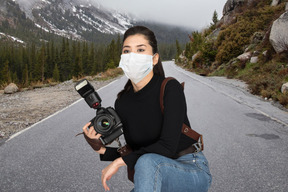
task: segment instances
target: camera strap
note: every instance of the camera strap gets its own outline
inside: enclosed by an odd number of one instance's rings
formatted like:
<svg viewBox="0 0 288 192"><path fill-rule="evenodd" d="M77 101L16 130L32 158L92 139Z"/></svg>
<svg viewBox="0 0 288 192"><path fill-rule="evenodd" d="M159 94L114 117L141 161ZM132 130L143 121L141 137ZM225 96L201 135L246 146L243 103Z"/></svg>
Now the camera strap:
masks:
<svg viewBox="0 0 288 192"><path fill-rule="evenodd" d="M199 151L205 150L204 149L203 136L188 126L184 123L183 123L181 132L199 143L197 143L195 144L199 147ZM168 77L164 79L161 85L160 96L160 106L162 114L164 113L164 94L166 85L168 82L169 81L174 79L176 79L172 77ZM183 89L184 91L184 82L181 83Z"/></svg>
<svg viewBox="0 0 288 192"><path fill-rule="evenodd" d="M204 148L203 140L203 136L195 131L185 124L183 123L182 129L182 133L196 141L198 142L189 147L185 150L181 151L178 155L179 156L181 156L188 153L192 153L202 151ZM164 113L164 108L163 99L164 95L165 87L168 81L173 79L175 78L169 77L167 78L165 78L162 83L160 93L160 106L162 114ZM117 151L118 151L121 156L123 156L127 155L133 151L131 147L127 144L125 146L121 147L119 147ZM134 176L135 170L133 169L134 170L131 169L127 166L128 179L133 182L134 182ZM184 91L184 82L181 84Z"/></svg>

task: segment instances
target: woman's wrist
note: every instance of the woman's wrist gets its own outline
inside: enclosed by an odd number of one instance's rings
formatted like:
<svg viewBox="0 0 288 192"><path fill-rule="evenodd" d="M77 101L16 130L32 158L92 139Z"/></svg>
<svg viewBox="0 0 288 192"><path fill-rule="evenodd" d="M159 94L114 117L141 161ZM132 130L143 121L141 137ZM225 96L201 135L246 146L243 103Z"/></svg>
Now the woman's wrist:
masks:
<svg viewBox="0 0 288 192"><path fill-rule="evenodd" d="M115 163L115 166L119 167L123 166L127 165L126 164L122 158L123 157L118 157L120 158L115 159L113 163Z"/></svg>
<svg viewBox="0 0 288 192"><path fill-rule="evenodd" d="M104 155L106 151L106 148L105 147L101 147L100 150L96 151L98 153L102 155Z"/></svg>

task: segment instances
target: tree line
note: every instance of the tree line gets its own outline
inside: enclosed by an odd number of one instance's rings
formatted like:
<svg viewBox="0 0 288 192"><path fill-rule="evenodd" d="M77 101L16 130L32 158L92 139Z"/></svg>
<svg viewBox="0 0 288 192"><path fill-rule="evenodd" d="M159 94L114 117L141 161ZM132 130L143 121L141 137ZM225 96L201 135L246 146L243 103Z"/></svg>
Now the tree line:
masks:
<svg viewBox="0 0 288 192"><path fill-rule="evenodd" d="M87 75L94 75L109 68L113 68L118 65L121 51L120 35L116 40L113 39L107 46L99 45L97 46L93 43L77 41L71 41L68 39L63 38L62 43L48 42L42 43L42 46L37 48L34 43L26 47L13 44L9 44L0 47L0 83L3 85L12 82L26 86L33 82L41 81L42 82L49 80L56 81L64 81L72 78L73 77L79 77Z"/></svg>
<svg viewBox="0 0 288 192"><path fill-rule="evenodd" d="M33 82L40 82L44 83L48 81L60 82L62 81L69 80L73 77L80 77L90 75L95 75L108 69L117 67L119 63L122 48L120 34L119 36L106 45L101 44L90 43L86 41L74 41L64 38L63 37L62 42L56 42L52 41L48 42L43 42L40 47L33 44L24 46L13 43L8 43L0 45L0 88L11 82L13 82L24 87L29 85ZM176 50L175 45L169 44L161 44L159 46L160 54L163 53L162 60L165 60L174 58Z"/></svg>

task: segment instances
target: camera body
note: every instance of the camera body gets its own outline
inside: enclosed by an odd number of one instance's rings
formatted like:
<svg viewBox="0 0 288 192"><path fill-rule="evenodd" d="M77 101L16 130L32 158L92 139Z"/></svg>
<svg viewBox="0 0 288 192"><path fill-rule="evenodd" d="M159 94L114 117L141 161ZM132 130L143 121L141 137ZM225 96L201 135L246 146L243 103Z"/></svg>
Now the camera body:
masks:
<svg viewBox="0 0 288 192"><path fill-rule="evenodd" d="M96 109L96 116L90 121L91 123L89 127L93 126L96 132L102 135L100 138L101 142L105 145L112 143L114 140L123 134L123 126L119 117L115 110L111 107L109 107L105 108L101 107L101 101L102 101L100 97L91 84L86 79L82 79L84 80L79 81L75 86L76 91L82 96L88 105L92 108Z"/></svg>

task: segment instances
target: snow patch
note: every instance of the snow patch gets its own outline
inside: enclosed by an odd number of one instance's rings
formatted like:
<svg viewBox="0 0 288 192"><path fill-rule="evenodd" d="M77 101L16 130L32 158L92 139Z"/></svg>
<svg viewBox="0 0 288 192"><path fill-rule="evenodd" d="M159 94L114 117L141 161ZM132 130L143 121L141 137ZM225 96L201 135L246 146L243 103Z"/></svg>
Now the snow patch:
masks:
<svg viewBox="0 0 288 192"><path fill-rule="evenodd" d="M22 44L26 44L26 43L18 38L8 35L4 33L0 32L0 36L8 37L6 38L13 40L11 41L17 42Z"/></svg>

